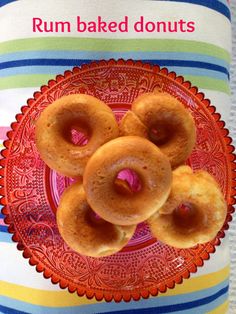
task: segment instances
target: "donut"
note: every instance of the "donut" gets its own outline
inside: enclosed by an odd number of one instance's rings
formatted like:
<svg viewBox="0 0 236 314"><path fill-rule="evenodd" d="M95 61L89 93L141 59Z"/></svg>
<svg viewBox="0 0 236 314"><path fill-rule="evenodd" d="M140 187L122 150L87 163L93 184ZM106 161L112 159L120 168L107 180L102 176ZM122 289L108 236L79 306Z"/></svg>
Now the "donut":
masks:
<svg viewBox="0 0 236 314"><path fill-rule="evenodd" d="M138 136L125 136L114 139L100 147L91 157L88 162L85 169L83 179L83 184L86 194L88 203L99 216L108 221L114 224L125 225L130 225L139 223L145 220L161 207L167 199L170 192L172 177L171 167L168 158L162 153L158 147L146 139ZM125 170L134 172L140 181L140 188L131 193L127 186L119 183L117 189L116 182L117 178L120 172Z"/></svg>
<svg viewBox="0 0 236 314"><path fill-rule="evenodd" d="M162 151L169 158L172 168L175 168L184 163L191 153L195 144L196 138L196 132L194 120L189 111L174 97L166 93L149 92L141 95L132 103L131 111L135 114L140 121L148 130L142 133L142 136L150 140L158 146ZM137 127L138 122L134 123L136 127L128 127L130 119L125 116L123 121L121 121L122 130L128 130L125 135L140 135L140 128Z"/></svg>
<svg viewBox="0 0 236 314"><path fill-rule="evenodd" d="M107 256L115 253L121 250L128 242L134 234L136 227L135 225L131 226L125 226L115 225L103 220L103 219L96 217L90 206L87 204L86 197L82 184L80 182L76 182L67 188L62 194L56 214L58 229L60 234L69 247L80 254L88 256L97 257Z"/></svg>
<svg viewBox="0 0 236 314"><path fill-rule="evenodd" d="M120 132L120 136L125 136L134 135L143 137L148 138L148 129L132 111L127 111L123 117L122 118L119 126Z"/></svg>
<svg viewBox="0 0 236 314"><path fill-rule="evenodd" d="M168 200L160 210L147 220L152 233L160 241L176 248L189 248L199 244L205 243L214 239L223 226L227 213L227 205L223 195L216 181L208 172L201 170L193 173L190 167L186 166L182 166L173 171L173 178L171 191Z"/></svg>
<svg viewBox="0 0 236 314"><path fill-rule="evenodd" d="M73 95L65 96L57 100L44 109L36 123L36 146L43 161L52 169L63 175L76 178L82 175L86 164L88 160L98 147L110 140L119 136L119 128L112 111L104 102L92 96L83 94L75 94ZM73 129L83 133L89 138L86 145L80 146L73 143L71 133Z"/></svg>

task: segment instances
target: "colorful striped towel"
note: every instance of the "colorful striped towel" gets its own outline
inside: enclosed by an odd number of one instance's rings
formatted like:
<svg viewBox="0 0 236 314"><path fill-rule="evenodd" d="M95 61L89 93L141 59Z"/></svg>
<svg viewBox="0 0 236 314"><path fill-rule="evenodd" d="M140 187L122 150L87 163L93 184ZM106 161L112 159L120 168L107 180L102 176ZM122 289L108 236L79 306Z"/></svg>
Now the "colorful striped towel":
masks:
<svg viewBox="0 0 236 314"><path fill-rule="evenodd" d="M229 83L229 67L231 47L231 36L230 11L226 0L212 0L126 1L102 0L98 1L72 0L47 0L46 2L34 0L22 0L18 1L2 0L0 11L0 116L0 139L3 141L11 123L20 109L39 87L59 73L92 60L117 58L141 60L167 67L199 87L217 108L227 123L230 112ZM215 313L223 314L228 312L229 256L227 236L208 262L193 276L182 284L162 295L137 302L105 303L92 300L72 294L53 285L40 274L35 271L21 255L12 241L3 220L4 216L0 213L0 254L1 258L0 277L0 313L79 313L83 314L100 313L140 313L144 314L161 313ZM143 15L147 21L182 19L195 22L195 32L154 32L136 33L132 30L126 33L78 33L74 24L71 25L71 33L32 32L32 18L36 17L50 21L75 21L78 15L86 21L95 20L98 15L108 20L118 20L127 15L131 22Z"/></svg>

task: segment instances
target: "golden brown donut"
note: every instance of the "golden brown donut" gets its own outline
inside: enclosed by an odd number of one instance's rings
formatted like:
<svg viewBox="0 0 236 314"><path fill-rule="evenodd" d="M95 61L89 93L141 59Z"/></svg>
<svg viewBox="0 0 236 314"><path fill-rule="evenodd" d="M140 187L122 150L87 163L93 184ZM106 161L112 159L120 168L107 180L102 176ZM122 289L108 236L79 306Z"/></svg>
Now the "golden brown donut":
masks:
<svg viewBox="0 0 236 314"><path fill-rule="evenodd" d="M123 117L122 118L119 126L120 130L120 136L125 136L134 135L143 137L148 138L148 129L132 111L127 111Z"/></svg>
<svg viewBox="0 0 236 314"><path fill-rule="evenodd" d="M131 110L140 120L144 126L146 126L148 130L147 135L143 132L143 136L147 138L157 145L161 149L163 153L167 155L173 168L174 168L184 163L191 153L196 141L196 133L194 119L186 108L174 97L166 93L152 92L140 95L133 103ZM140 128L135 127L131 128L126 126L129 122L127 118L121 121L122 129L130 130L125 135L140 135Z"/></svg>
<svg viewBox="0 0 236 314"><path fill-rule="evenodd" d="M73 177L77 177L83 174L84 168L89 158L98 147L110 140L119 136L119 128L112 111L105 103L95 97L83 94L76 94L65 96L57 100L44 109L36 123L36 145L41 157L49 167L66 176ZM89 139L87 144L83 146L79 146L73 143L71 137L71 130L73 129L80 131L87 135Z"/></svg>
<svg viewBox="0 0 236 314"><path fill-rule="evenodd" d="M171 167L168 158L160 151L158 147L146 139L136 136L118 137L117 138L105 144L98 149L89 160L86 166L83 179L83 183L85 190L88 202L95 212L104 219L114 224L127 225L136 224L143 221L149 217L163 205L169 195L170 191L172 176ZM137 174L141 184L140 190L133 193L129 193L130 191L125 185L116 187L116 182L118 174L125 169L131 169Z"/></svg>
<svg viewBox="0 0 236 314"><path fill-rule="evenodd" d="M136 226L124 226L114 225L101 219L96 217L86 200L86 196L82 184L77 182L70 186L63 192L56 215L59 232L66 243L74 250L80 254L95 257L107 256L115 253L122 249L126 245L133 235L136 228Z"/></svg>
<svg viewBox="0 0 236 314"><path fill-rule="evenodd" d="M171 192L167 201L161 209L148 220L152 233L157 239L171 246L178 248L189 248L199 244L211 241L217 234L223 226L227 213L227 205L220 189L216 181L210 174L205 171L200 170L193 173L190 167L182 166L173 171L173 178Z"/></svg>

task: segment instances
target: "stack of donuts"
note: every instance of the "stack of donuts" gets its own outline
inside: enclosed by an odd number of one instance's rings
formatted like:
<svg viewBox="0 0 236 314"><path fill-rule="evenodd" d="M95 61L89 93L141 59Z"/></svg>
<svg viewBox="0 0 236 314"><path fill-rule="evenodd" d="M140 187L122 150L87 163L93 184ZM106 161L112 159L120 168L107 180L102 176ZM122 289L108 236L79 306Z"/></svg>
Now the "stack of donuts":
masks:
<svg viewBox="0 0 236 314"><path fill-rule="evenodd" d="M60 200L56 215L59 232L66 243L74 250L84 255L99 257L113 254L121 250L131 239L138 224L145 221L149 224L152 235L162 242L177 248L187 248L212 240L222 227L226 217L227 206L219 186L213 177L205 171L200 170L195 172L184 164L194 148L196 137L195 124L191 114L177 99L167 93L153 92L140 95L134 102L130 109L118 124L112 111L105 103L95 97L83 94L76 94L62 97L44 109L36 123L36 146L43 161L52 169L65 176L74 178L75 182L64 191ZM73 142L72 130L83 133L88 140L81 146ZM119 176L122 171L131 171L136 177L136 187Z"/></svg>

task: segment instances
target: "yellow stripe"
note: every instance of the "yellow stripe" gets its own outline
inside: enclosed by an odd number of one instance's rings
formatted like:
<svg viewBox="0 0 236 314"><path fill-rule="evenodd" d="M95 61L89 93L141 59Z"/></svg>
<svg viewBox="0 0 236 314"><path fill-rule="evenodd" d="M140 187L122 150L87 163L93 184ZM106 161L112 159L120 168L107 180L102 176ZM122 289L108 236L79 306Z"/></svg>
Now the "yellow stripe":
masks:
<svg viewBox="0 0 236 314"><path fill-rule="evenodd" d="M184 281L184 284L178 285L175 286L175 289L171 289L166 292L165 295L168 296L180 294L189 293L205 289L212 287L229 278L230 268L231 267L227 266L219 271L213 273L192 278Z"/></svg>
<svg viewBox="0 0 236 314"><path fill-rule="evenodd" d="M51 291L41 290L33 288L30 288L6 282L0 281L0 295L4 296L31 304L52 307L56 307L73 306L80 305L93 304L97 303L95 299L89 300L85 297L78 297L76 293L69 293L65 290L57 291Z"/></svg>
<svg viewBox="0 0 236 314"><path fill-rule="evenodd" d="M56 291L48 291L31 288L26 287L2 281L0 281L0 295L4 296L21 301L30 303L35 305L39 305L51 307L60 307L81 305L90 304L96 304L96 299L89 300L85 297L78 297L76 293L71 294L64 290ZM167 296L171 296L181 294L189 293L200 290L209 288L218 284L228 278L229 274L229 265L223 269L217 272L186 280L182 285L176 285L175 289L170 289L163 295Z"/></svg>
<svg viewBox="0 0 236 314"><path fill-rule="evenodd" d="M229 306L229 302L228 300L215 309L209 312L206 313L208 314L224 314L228 313Z"/></svg>

